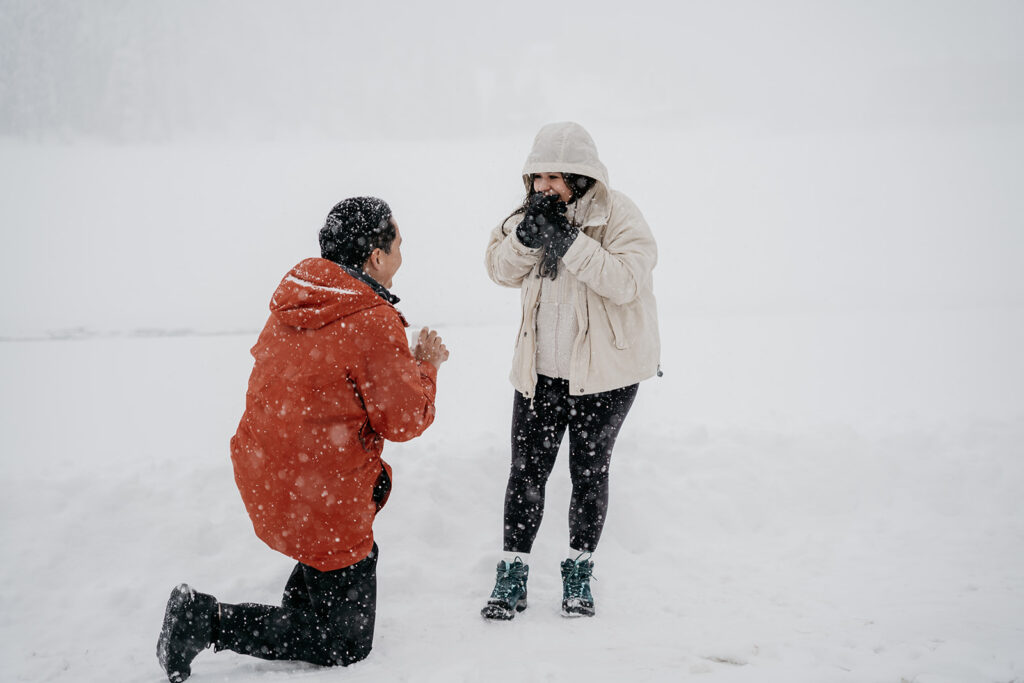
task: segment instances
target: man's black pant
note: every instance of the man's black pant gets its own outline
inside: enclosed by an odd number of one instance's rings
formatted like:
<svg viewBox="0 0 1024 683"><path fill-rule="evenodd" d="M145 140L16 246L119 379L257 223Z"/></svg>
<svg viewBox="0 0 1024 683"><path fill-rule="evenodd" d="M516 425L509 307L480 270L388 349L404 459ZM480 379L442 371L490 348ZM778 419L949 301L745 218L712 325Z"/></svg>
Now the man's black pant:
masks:
<svg viewBox="0 0 1024 683"><path fill-rule="evenodd" d="M218 631L215 643L217 651L225 649L265 659L303 661L325 666L346 665L367 658L372 646L375 621L377 547L375 543L369 556L354 565L334 571L322 572L299 562L294 569L285 588L281 607L257 604L221 605Z"/></svg>
<svg viewBox="0 0 1024 683"><path fill-rule="evenodd" d="M554 465L560 444L567 429L569 434L572 495L569 513L570 546L576 550L595 551L604 525L609 495L608 477L611 455L615 440L637 393L638 384L596 394L570 397L567 380L539 376L533 403L517 391L514 399L512 425L512 463L506 492L504 514L504 551L530 553L543 516L546 484Z"/></svg>

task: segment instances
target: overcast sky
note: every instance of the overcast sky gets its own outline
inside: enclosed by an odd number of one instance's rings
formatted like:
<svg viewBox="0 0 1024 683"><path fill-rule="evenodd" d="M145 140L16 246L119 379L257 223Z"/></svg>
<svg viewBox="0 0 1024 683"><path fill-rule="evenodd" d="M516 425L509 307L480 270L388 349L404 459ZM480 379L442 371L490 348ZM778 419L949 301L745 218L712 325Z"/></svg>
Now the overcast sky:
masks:
<svg viewBox="0 0 1024 683"><path fill-rule="evenodd" d="M485 4L454 0L429 3L393 2L170 0L135 2L128 0L0 0L0 134L38 138L87 136L116 140L156 140L194 136L281 138L318 136L359 137L487 136L535 126L535 122L570 117L607 125L718 125L724 123L800 128L911 125L919 123L997 123L1020 119L1024 110L1023 2L949 1L754 2L691 1Z"/></svg>
<svg viewBox="0 0 1024 683"><path fill-rule="evenodd" d="M480 266L487 231L522 198L519 170L537 127L553 120L577 120L592 131L615 187L638 202L659 240L658 296L663 312L827 310L853 308L1019 305L1024 301L1024 197L1019 190L1024 174L1024 2L872 1L640 1L501 5L451 0L430 3L246 0L0 0L0 247L1 337L81 328L247 330L263 322L267 282L316 249L315 232L332 204L346 196L370 193L388 198L400 217L409 249L404 296L410 310L431 321L506 319Z"/></svg>

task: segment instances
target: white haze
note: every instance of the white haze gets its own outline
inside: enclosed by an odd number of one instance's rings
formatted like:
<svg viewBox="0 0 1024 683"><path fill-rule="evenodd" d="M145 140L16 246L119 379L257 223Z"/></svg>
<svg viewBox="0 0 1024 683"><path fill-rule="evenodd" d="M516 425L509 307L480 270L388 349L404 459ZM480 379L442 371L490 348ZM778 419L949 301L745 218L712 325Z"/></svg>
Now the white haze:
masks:
<svg viewBox="0 0 1024 683"><path fill-rule="evenodd" d="M440 376L437 422L422 439L390 448L397 489L379 524L381 590L377 645L370 660L341 673L212 653L197 659L194 680L617 680L1001 682L1023 680L1024 549L1024 354L1024 5L1017 2L605 2L489 6L468 2L406 3L0 0L0 673L0 679L20 681L159 681L153 649L166 593L185 580L228 601L276 600L290 564L255 540L232 482L226 444L241 411L252 345L275 284L297 260L316 254L316 231L336 200L363 193L388 199L403 230L405 262L394 284L412 324L440 327L454 354ZM584 623L558 619L556 565L565 542L566 467L557 466L531 577L531 609L501 630L480 623L477 611L492 582L507 456L510 342L518 316L518 293L493 286L481 265L487 232L522 199L519 171L536 128L553 120L577 120L592 132L615 186L638 202L659 241L655 286L662 322L664 378L645 383L617 447L610 519L599 557L599 617Z"/></svg>
<svg viewBox="0 0 1024 683"><path fill-rule="evenodd" d="M452 321L489 314L493 294L481 277L479 249L483 232L519 199L518 169L535 128L550 120L578 119L595 135L615 185L635 198L658 231L663 260L681 283L659 293L669 310L733 311L1024 304L1021 168L1024 112L1024 49L1016 38L1024 13L1018 3L901 2L897 3L588 3L586 7L527 5L483 12L476 3L368 3L92 2L3 1L0 16L0 109L3 254L1 337L58 336L83 328L102 333L147 329L237 330L257 327L263 307L254 308L251 292L262 291L268 274L315 249L315 230L334 201L355 193L383 194L419 250L407 268L428 318ZM429 286L429 270L459 270L466 279L457 299ZM112 307L107 282L124 282ZM41 260L53 273L39 277Z"/></svg>

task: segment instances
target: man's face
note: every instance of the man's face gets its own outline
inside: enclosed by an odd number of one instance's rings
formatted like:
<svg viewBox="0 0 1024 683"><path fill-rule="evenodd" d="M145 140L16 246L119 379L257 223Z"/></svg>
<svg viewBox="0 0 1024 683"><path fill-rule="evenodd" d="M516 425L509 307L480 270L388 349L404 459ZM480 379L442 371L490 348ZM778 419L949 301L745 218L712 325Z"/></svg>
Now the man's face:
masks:
<svg viewBox="0 0 1024 683"><path fill-rule="evenodd" d="M397 222L392 216L391 221L395 228L396 235L391 245L390 254L378 248L371 255L364 268L365 272L385 287L391 289L394 276L402 264L401 244L402 238Z"/></svg>

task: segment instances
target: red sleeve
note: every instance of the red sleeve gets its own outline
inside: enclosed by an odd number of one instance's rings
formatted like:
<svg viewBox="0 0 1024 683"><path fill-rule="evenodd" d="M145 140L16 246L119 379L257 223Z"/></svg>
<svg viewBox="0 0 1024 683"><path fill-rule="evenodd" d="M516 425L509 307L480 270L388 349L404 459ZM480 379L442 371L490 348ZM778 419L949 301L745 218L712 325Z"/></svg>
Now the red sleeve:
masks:
<svg viewBox="0 0 1024 683"><path fill-rule="evenodd" d="M406 441L422 434L434 420L437 370L431 363L416 361L412 355L405 329L397 312L389 306L379 306L365 311L362 323L360 362L353 369L353 379L364 403L371 428L378 434L391 441Z"/></svg>

